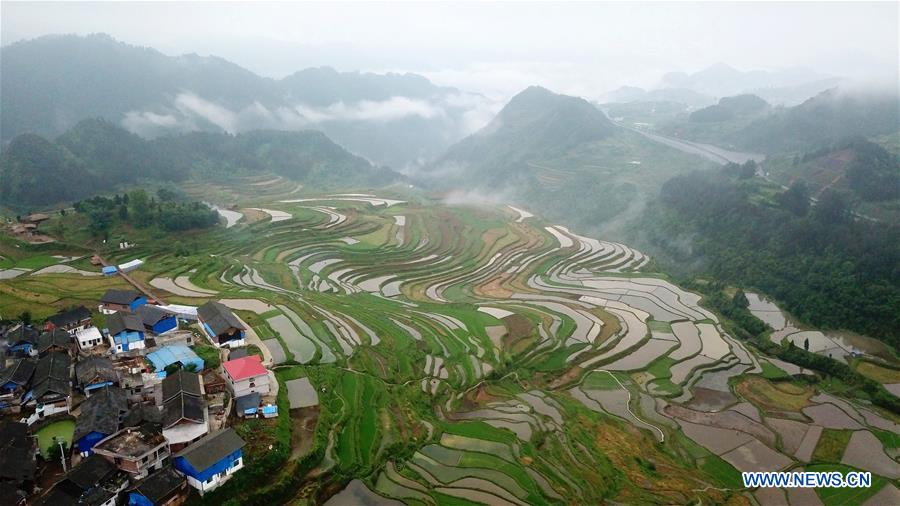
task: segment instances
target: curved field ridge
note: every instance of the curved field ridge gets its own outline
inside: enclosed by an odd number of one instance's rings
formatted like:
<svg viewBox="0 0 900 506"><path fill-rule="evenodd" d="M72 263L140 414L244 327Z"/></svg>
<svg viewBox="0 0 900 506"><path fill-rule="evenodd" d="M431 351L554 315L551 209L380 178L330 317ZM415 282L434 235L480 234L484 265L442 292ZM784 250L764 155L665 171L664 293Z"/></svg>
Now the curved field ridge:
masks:
<svg viewBox="0 0 900 506"><path fill-rule="evenodd" d="M375 502L386 499L422 504L469 502L492 504L722 503L736 471L787 468L815 463L838 430L853 434L828 463L867 469L889 478L895 450L884 446L900 426L871 406L861 406L775 376L773 370L795 375L804 371L774 359L759 360L755 350L729 335L715 314L703 307L700 296L647 271L650 257L624 244L588 237L515 207L441 206L420 196L341 194L260 198L240 204L272 216L216 232L213 254L174 258L167 250L147 252L148 283L192 304L215 298L245 315L288 381L308 376L309 391L317 393L320 421L314 443L322 458L310 476L336 471L356 479L336 499ZM775 311L759 297L751 299L752 312ZM768 313L763 315L783 332L791 325ZM273 190L278 181L254 187ZM878 455L865 463L862 455Z"/></svg>

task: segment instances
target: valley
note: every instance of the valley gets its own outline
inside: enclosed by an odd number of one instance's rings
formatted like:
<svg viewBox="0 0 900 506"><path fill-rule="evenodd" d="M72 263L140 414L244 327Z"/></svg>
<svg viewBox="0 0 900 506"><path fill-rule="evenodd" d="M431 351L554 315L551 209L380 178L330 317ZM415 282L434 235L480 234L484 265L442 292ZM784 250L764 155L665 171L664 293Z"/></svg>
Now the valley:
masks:
<svg viewBox="0 0 900 506"><path fill-rule="evenodd" d="M106 252L108 262L145 261L131 276L168 303L193 306L215 299L235 310L278 379L279 419L238 421L235 428L250 442L247 477L239 476L202 500L213 503L233 498L244 504L313 501L428 504L558 504L576 502L777 504L784 502L879 504L896 497L898 415L860 400L837 380L819 383L817 373L767 355L752 342L731 336L721 315L709 309L700 294L676 286L647 255L627 245L584 236L519 206L454 204L431 194L399 186L373 191L363 188L330 193L312 193L285 179L264 175L215 183L185 182L187 195L217 203L226 225L184 236L116 228L114 237L135 246ZM31 310L40 319L65 306L92 303L102 290L123 285L122 278L95 276L84 249L65 239L53 244L2 249L7 269L31 269L0 284L0 314ZM744 490L739 470L865 470L874 473L873 486L850 498L830 489ZM898 367L894 353L854 346L839 352L857 368L895 388L889 373ZM782 341L788 319L762 298L749 293L751 311L773 327L772 341ZM50 255L64 255L72 271L45 268L60 262ZM821 351L814 337L809 351Z"/></svg>

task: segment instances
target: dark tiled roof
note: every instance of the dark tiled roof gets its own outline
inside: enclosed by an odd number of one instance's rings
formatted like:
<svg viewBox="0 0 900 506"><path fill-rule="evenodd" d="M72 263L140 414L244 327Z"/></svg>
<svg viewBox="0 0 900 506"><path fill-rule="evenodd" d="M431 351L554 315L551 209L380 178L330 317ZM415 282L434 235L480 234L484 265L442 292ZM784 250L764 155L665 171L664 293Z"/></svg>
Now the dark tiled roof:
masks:
<svg viewBox="0 0 900 506"><path fill-rule="evenodd" d="M107 328L109 331L110 335L115 335L125 330L136 331L144 331L143 320L133 313L116 312L107 318Z"/></svg>
<svg viewBox="0 0 900 506"><path fill-rule="evenodd" d="M24 359L15 359L10 363L4 369L0 370L0 385L4 385L11 382L17 385L24 386L30 381L35 370L35 362L31 359Z"/></svg>
<svg viewBox="0 0 900 506"><path fill-rule="evenodd" d="M105 357L96 356L92 356L81 360L76 364L75 369L76 377L78 384L83 386L94 382L98 379L105 381L117 382L118 377L110 359Z"/></svg>
<svg viewBox="0 0 900 506"><path fill-rule="evenodd" d="M6 420L0 420L0 481L9 480L18 483L27 480L34 480L36 465L34 439L29 436L27 424Z"/></svg>
<svg viewBox="0 0 900 506"><path fill-rule="evenodd" d="M158 504L162 502L184 485L186 479L170 467L165 467L135 485L131 490L138 493L150 500L153 504Z"/></svg>
<svg viewBox="0 0 900 506"><path fill-rule="evenodd" d="M34 386L33 391L35 398L39 398L49 392L55 393L66 396L71 395L71 361L67 353L60 352L51 352L39 360L35 369L33 382Z"/></svg>
<svg viewBox="0 0 900 506"><path fill-rule="evenodd" d="M252 392L252 393L239 397L235 398L235 406L238 413L241 413L248 409L255 408L259 407L261 400L261 395L257 392Z"/></svg>
<svg viewBox="0 0 900 506"><path fill-rule="evenodd" d="M6 333L6 338L9 344L13 345L21 343L26 343L37 344L39 333L37 330L27 326L22 325Z"/></svg>
<svg viewBox="0 0 900 506"><path fill-rule="evenodd" d="M202 391L200 379L200 374L180 370L167 376L162 382L162 390L163 394L162 399L165 401L182 392L197 397L202 396Z"/></svg>
<svg viewBox="0 0 900 506"><path fill-rule="evenodd" d="M107 303L125 305L129 305L141 296L138 292L131 290L127 290L109 289L100 299L101 303Z"/></svg>
<svg viewBox="0 0 900 506"><path fill-rule="evenodd" d="M117 472L117 468L110 462L106 459L96 454L93 454L84 459L67 474L66 478L83 490L86 490L94 486L102 483L114 476Z"/></svg>
<svg viewBox="0 0 900 506"><path fill-rule="evenodd" d="M58 313L47 318L47 321L58 327L77 323L91 318L91 312L83 306Z"/></svg>
<svg viewBox="0 0 900 506"><path fill-rule="evenodd" d="M146 423L154 424L158 425L161 424L164 413L155 406L143 405L137 405L132 407L126 416L123 425L127 427L136 427Z"/></svg>
<svg viewBox="0 0 900 506"><path fill-rule="evenodd" d="M128 405L126 392L122 389L114 386L110 386L96 391L82 404L80 414L77 419L73 439L77 441L92 432L96 432L107 435L118 432L121 421L128 412Z"/></svg>
<svg viewBox="0 0 900 506"><path fill-rule="evenodd" d="M200 320L208 325L213 332L217 335L227 332L230 328L243 329L245 328L231 310L219 302L214 301L210 301L198 308L198 315Z"/></svg>
<svg viewBox="0 0 900 506"><path fill-rule="evenodd" d="M204 423L206 403L204 399L182 393L178 393L173 397L165 402L163 406L163 428L170 428L182 420L188 420L197 423Z"/></svg>
<svg viewBox="0 0 900 506"><path fill-rule="evenodd" d="M248 356L247 348L237 348L229 351L228 360L233 360L244 357Z"/></svg>
<svg viewBox="0 0 900 506"><path fill-rule="evenodd" d="M231 427L207 435L202 438L176 455L178 457L183 457L196 471L202 471L220 461L228 455L243 447L246 444Z"/></svg>
<svg viewBox="0 0 900 506"><path fill-rule="evenodd" d="M43 333L39 336L37 345L38 351L42 353L54 346L65 348L71 348L73 342L71 336L64 330L57 328L52 331Z"/></svg>
<svg viewBox="0 0 900 506"><path fill-rule="evenodd" d="M145 326L150 326L154 325L160 321L173 316L174 314L155 305L145 304L146 305L139 306L135 312L138 317L140 317Z"/></svg>

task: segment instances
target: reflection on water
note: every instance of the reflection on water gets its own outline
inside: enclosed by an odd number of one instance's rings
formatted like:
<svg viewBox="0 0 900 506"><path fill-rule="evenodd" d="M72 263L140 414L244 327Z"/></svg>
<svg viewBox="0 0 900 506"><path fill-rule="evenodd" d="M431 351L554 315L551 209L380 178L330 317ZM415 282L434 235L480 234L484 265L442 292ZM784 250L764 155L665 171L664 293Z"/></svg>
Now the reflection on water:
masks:
<svg viewBox="0 0 900 506"><path fill-rule="evenodd" d="M895 361L887 345L873 338L848 332L836 331L802 330L796 326L784 312L768 298L752 292L746 292L751 313L771 327L775 331L772 335L772 340L779 343L786 337L799 347L803 347L808 338L810 352L828 355L836 359L843 361L844 356L854 353L861 353L893 361Z"/></svg>

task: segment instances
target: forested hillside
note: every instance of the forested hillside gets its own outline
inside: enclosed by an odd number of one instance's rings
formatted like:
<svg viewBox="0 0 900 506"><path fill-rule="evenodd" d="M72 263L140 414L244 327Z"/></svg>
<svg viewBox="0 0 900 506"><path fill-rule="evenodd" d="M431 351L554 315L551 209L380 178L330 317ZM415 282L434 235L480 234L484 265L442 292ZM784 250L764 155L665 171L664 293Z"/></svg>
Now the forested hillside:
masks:
<svg viewBox="0 0 900 506"><path fill-rule="evenodd" d="M896 270L900 262L900 229L896 222L884 223L855 218L850 203L842 193L827 190L812 207L804 184L797 184L784 192L732 165L713 171L696 172L673 178L663 186L660 200L653 204L641 223L643 238L668 258L669 268L687 275L705 275L717 280L758 289L783 302L788 310L804 321L826 328L851 329L886 341L896 347L900 342L900 271Z"/></svg>
<svg viewBox="0 0 900 506"><path fill-rule="evenodd" d="M364 159L351 154L317 131L256 131L235 135L198 132L158 138L151 141L144 140L104 120L85 120L53 142L31 133L14 138L0 159L0 199L6 207L29 208L61 202L70 202L140 180L177 181L193 177L212 178L263 172L274 173L314 186L323 188L389 184L400 176L389 169L374 166Z"/></svg>
<svg viewBox="0 0 900 506"><path fill-rule="evenodd" d="M822 93L794 107L768 109L759 97L742 96L722 99L719 104L678 117L660 125L660 132L670 136L711 144L730 149L770 154L789 152L808 152L845 142L850 138L867 137L896 133L900 127L900 97L894 92L866 92L833 89Z"/></svg>

